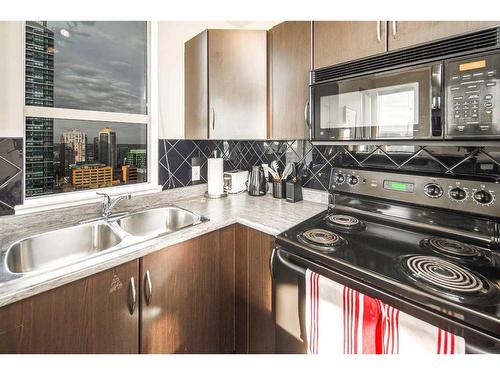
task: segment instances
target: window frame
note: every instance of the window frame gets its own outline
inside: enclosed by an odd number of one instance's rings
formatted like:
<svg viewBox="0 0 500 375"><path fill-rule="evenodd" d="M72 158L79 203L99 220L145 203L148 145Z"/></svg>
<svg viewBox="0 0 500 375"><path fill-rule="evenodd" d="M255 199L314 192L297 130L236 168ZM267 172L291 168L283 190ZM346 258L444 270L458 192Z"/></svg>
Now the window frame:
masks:
<svg viewBox="0 0 500 375"><path fill-rule="evenodd" d="M158 138L158 21L147 21L147 60L146 64L147 104L147 114L134 114L48 107L25 105L25 82L26 68L25 64L26 52L26 22L23 21L22 42L23 56L22 60L23 76L23 150L26 150L26 117L42 117L60 119L146 124L147 129L148 177L147 182L94 189L30 197L26 197L26 158L23 156L23 204L15 206L16 214L30 213L55 208L67 207L99 201L103 199L96 195L96 191L108 193L111 197L125 193L131 193L135 195L161 191L162 187L158 183L158 147L156 143Z"/></svg>

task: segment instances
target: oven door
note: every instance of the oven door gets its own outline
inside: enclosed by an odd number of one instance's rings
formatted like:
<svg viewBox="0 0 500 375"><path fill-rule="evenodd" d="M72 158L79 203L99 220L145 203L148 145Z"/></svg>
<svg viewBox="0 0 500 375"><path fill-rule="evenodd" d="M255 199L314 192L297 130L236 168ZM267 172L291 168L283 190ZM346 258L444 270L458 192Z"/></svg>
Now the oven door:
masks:
<svg viewBox="0 0 500 375"><path fill-rule="evenodd" d="M378 299L387 304L428 323L464 338L466 353L487 353L496 354L500 353L500 338L479 331L473 328L462 324L445 315L438 315L412 302L387 293L366 283L350 277L350 276L326 267L294 254L278 246L274 251L271 260L271 265L273 281L273 309L276 325L276 352L291 354L307 353L306 310L305 304L306 298L305 276L308 269L336 282L358 291L370 297Z"/></svg>
<svg viewBox="0 0 500 375"><path fill-rule="evenodd" d="M315 85L311 86L312 110L312 140L371 140L414 139L441 139L443 134L441 127L441 85L442 63L437 64L407 68Z"/></svg>

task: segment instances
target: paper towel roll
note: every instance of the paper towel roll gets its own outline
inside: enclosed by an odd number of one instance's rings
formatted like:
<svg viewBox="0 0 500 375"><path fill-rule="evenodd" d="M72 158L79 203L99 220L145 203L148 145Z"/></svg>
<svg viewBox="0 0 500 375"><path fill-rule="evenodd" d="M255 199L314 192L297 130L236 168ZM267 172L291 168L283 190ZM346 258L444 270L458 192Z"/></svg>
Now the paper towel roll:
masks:
<svg viewBox="0 0 500 375"><path fill-rule="evenodd" d="M218 195L223 194L223 158L208 158L208 195Z"/></svg>

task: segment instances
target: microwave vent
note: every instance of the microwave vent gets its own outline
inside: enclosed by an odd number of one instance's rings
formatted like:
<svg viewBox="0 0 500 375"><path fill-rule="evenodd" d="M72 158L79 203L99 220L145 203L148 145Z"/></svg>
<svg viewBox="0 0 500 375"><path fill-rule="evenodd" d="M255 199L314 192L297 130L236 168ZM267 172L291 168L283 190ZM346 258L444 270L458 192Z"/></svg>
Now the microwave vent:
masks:
<svg viewBox="0 0 500 375"><path fill-rule="evenodd" d="M438 60L464 54L479 52L500 47L500 27L496 27L448 38L442 39L432 42L418 45L413 47L401 49L385 53L370 57L319 69L312 71L312 84L320 83L390 69L396 67L415 64L420 62Z"/></svg>

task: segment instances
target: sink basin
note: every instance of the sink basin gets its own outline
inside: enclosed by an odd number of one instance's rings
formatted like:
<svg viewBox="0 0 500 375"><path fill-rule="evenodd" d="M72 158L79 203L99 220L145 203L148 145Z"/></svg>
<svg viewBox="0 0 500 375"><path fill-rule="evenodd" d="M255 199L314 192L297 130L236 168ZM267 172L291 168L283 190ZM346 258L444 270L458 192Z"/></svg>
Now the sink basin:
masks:
<svg viewBox="0 0 500 375"><path fill-rule="evenodd" d="M26 238L15 243L7 250L6 259L6 265L9 271L13 273L26 273L51 268L55 268L72 263L87 257L111 248L117 245L121 242L121 238L112 230L110 226L103 222L97 222L98 223L85 224L44 233L39 235Z"/></svg>
<svg viewBox="0 0 500 375"><path fill-rule="evenodd" d="M135 236L150 237L157 236L168 233L197 224L204 220L201 216L184 209L176 207L164 207L153 209L128 215L117 220L117 224L125 231L130 234Z"/></svg>

